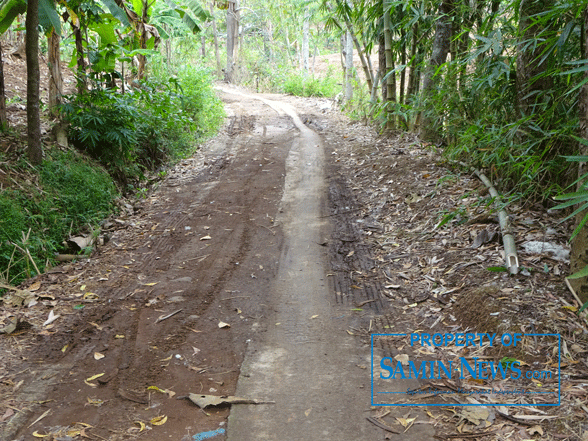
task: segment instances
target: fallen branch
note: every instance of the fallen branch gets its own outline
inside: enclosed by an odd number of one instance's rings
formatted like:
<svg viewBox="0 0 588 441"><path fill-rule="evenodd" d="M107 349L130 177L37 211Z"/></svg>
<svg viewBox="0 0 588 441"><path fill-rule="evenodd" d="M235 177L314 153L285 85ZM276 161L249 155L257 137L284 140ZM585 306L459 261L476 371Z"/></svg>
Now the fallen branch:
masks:
<svg viewBox="0 0 588 441"><path fill-rule="evenodd" d="M434 437L438 439L445 440L449 438L457 438L470 439L468 438L478 439L478 438L494 434L496 433L496 429L491 431L485 432L481 432L466 434L445 434L440 436L434 435Z"/></svg>
<svg viewBox="0 0 588 441"><path fill-rule="evenodd" d="M397 431L386 425L380 422L376 419L372 417L367 417L366 419L371 423L382 429L391 433L399 434L402 432L398 431Z"/></svg>
<svg viewBox="0 0 588 441"><path fill-rule="evenodd" d="M72 261L78 258L81 258L81 256L72 254L57 254L55 257L56 260L60 262L65 262Z"/></svg>
<svg viewBox="0 0 588 441"><path fill-rule="evenodd" d="M504 209L500 209L498 215L504 248L506 265L510 274L514 275L518 273L519 269L519 264L513 232L507 213ZM490 194L494 198L496 206L500 206L500 196L498 192L487 177L478 170L472 167L469 167L478 177L488 189ZM460 163L465 166L468 167L467 164Z"/></svg>
<svg viewBox="0 0 588 441"><path fill-rule="evenodd" d="M514 422L518 424L529 426L534 426L538 423L535 421L525 421L521 419L514 417L502 412L497 409L495 409L496 413L497 413L502 417L512 422Z"/></svg>
<svg viewBox="0 0 588 441"><path fill-rule="evenodd" d="M182 308L164 316L160 316L155 322L156 324L169 318L181 312L182 310Z"/></svg>

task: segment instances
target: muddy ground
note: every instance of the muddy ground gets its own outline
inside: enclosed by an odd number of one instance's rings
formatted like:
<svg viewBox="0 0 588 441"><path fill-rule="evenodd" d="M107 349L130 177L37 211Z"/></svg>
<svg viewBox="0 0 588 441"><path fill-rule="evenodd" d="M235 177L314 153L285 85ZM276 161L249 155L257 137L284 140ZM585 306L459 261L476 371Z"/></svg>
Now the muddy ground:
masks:
<svg viewBox="0 0 588 441"><path fill-rule="evenodd" d="M474 176L445 164L438 151L409 135L376 136L374 129L348 120L329 101L272 95L243 96L241 91L222 91L228 114L226 126L193 157L178 164L149 196L133 201L103 228L110 240L86 259L55 268L23 285L36 299L28 309L5 302L0 317L1 322L18 315L22 328L0 338L0 440L60 439L141 440L240 439L361 440L480 439L586 439L588 366L586 322L574 314L575 303L562 282L569 265L565 258L542 249L531 253L518 249L522 272L515 277L496 270L504 264L497 222L486 192ZM374 351L397 360L480 356L496 360L509 357L542 369L562 365L561 406L540 407L552 398L509 397L503 406L459 407L480 397L457 392L497 386L493 382L421 381L413 387L456 392L446 397L424 394L411 403L438 405L427 407L372 406L370 391L370 343L372 334L433 332L560 333L563 359L554 354L554 339L528 336L516 351L497 346L456 352L448 348L418 351L399 336L377 340ZM286 303L302 310L309 302L296 303L298 292L287 292L280 270L287 267L297 203L284 201L289 171L293 159L304 170L305 157L292 157L302 136L292 117L263 99L294 106L305 125L319 136L324 159L318 160L325 184L314 221L308 223L312 261L307 268L324 265L324 273L311 283L324 287L324 301L288 322ZM200 408L187 399L189 394L231 395L244 389L256 373L242 368L260 366L255 356L282 334L298 345L323 348L337 375L322 382L313 376L320 366L304 371L307 389L292 390L291 403L273 386L251 397L276 404L236 405L246 415L232 427L270 418L279 426L291 426L287 439L254 423L261 436L232 432L231 406ZM542 207L521 207L509 207L519 246L535 240L565 247L567 228ZM529 381L525 386L557 391L558 378L538 384ZM310 270L292 276L292 287L310 277ZM347 356L338 358L324 347L341 348ZM287 375L296 378L303 371L301 366ZM335 379L340 383L330 390L325 384ZM50 312L59 317L46 325ZM278 291L293 298L277 297Z"/></svg>

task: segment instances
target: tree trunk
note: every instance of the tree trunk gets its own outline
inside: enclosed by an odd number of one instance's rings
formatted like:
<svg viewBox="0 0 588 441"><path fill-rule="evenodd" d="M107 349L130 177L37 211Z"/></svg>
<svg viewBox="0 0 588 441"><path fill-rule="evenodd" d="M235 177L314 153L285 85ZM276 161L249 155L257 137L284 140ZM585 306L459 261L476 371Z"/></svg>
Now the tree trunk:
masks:
<svg viewBox="0 0 588 441"><path fill-rule="evenodd" d="M385 0L384 5L384 29L385 51L386 68L385 72L386 82L386 99L387 103L386 112L386 130L393 130L395 126L394 110L392 104L395 98L396 92L395 76L391 74L394 68L392 53L391 11L390 9L391 1L389 0Z"/></svg>
<svg viewBox="0 0 588 441"><path fill-rule="evenodd" d="M49 71L50 75L49 84L49 108L53 116L57 116L58 112L57 106L61 103L61 98L63 94L63 82L60 58L60 36L53 29L48 37L48 49Z"/></svg>
<svg viewBox="0 0 588 441"><path fill-rule="evenodd" d="M450 14L452 9L452 0L443 0L439 10L440 16L437 21L436 28L431 57L428 64L423 81L422 95L426 106L432 95L435 87L438 81L435 77L438 68L445 62L450 49L451 35L452 26ZM435 122L431 113L421 114L421 124L419 128L419 133L422 138L434 142L438 141L440 134L435 126Z"/></svg>
<svg viewBox="0 0 588 441"><path fill-rule="evenodd" d="M73 16L71 22L75 39L75 43L77 55L77 84L78 94L81 95L87 90L87 85L86 68L84 56L83 38L82 33L80 27L73 23Z"/></svg>
<svg viewBox="0 0 588 441"><path fill-rule="evenodd" d="M307 76L309 69L309 45L310 23L310 11L308 5L304 12L303 26L302 39L302 68L304 76Z"/></svg>
<svg viewBox="0 0 588 441"><path fill-rule="evenodd" d="M345 40L345 53L346 51L345 60L345 101L347 102L351 100L353 96L353 86L352 82L353 74L353 42L351 33L347 30Z"/></svg>
<svg viewBox="0 0 588 441"><path fill-rule="evenodd" d="M401 53L401 59L400 61L403 67L400 73L400 88L398 101L401 105L405 103L406 78L406 48L407 50L406 41L406 33L402 36Z"/></svg>
<svg viewBox="0 0 588 441"><path fill-rule="evenodd" d="M356 36L351 23L347 17L345 20L346 26L348 33L351 37L354 45L359 56L369 89L371 90L373 84L373 80L372 73L367 62L365 57L361 46Z"/></svg>
<svg viewBox="0 0 588 441"><path fill-rule="evenodd" d="M315 41L313 55L311 72L314 77L315 71L315 67L316 57L318 52L318 48L316 43Z"/></svg>
<svg viewBox="0 0 588 441"><path fill-rule="evenodd" d="M201 56L204 60L206 57L206 37L203 35L201 35Z"/></svg>
<svg viewBox="0 0 588 441"><path fill-rule="evenodd" d="M41 140L39 98L40 77L39 58L38 49L39 37L38 26L39 28L38 9L39 5L38 0L28 0L26 19L26 54L27 76L27 128L28 158L32 165L38 165L42 163L43 155Z"/></svg>
<svg viewBox="0 0 588 441"><path fill-rule="evenodd" d="M571 273L578 272L588 265L588 226L584 226L575 237L571 244L570 263L570 269ZM579 118L579 136L583 139L588 140L588 83L583 85L581 90L578 104ZM570 282L582 302L588 302L588 277L577 279L569 279ZM584 52L581 57L588 60L588 7L584 11L583 36L582 34ZM588 163L583 162L579 164L579 178L588 173ZM580 155L588 155L588 146L579 142ZM576 226L588 212L585 210L576 216ZM578 191L584 190L587 183L585 179L578 183ZM585 80L588 80L588 70L584 74Z"/></svg>
<svg viewBox="0 0 588 441"><path fill-rule="evenodd" d="M236 1L232 0L229 0L229 6L227 10L227 24L226 22L227 30L227 63L225 71L225 81L229 82L229 83L233 81L234 55L238 30L238 24L236 6Z"/></svg>
<svg viewBox="0 0 588 441"><path fill-rule="evenodd" d="M383 79L386 74L386 62L385 45L385 41L384 32L382 31L379 36L378 45L378 60L379 64L380 78L382 81L381 94L382 92L382 100L384 103L387 99L387 91L385 86L385 82Z"/></svg>
<svg viewBox="0 0 588 441"><path fill-rule="evenodd" d="M8 128L8 124L6 108L6 102L5 87L3 67L3 60L2 47L0 42L0 131L4 131Z"/></svg>
<svg viewBox="0 0 588 441"><path fill-rule="evenodd" d="M407 88L406 97L405 102L409 103L408 102L411 97L417 92L417 83L418 85L417 76L418 69L417 66L417 54L418 36L419 30L418 23L415 23L412 30L412 36L411 49L409 63L410 67Z"/></svg>
<svg viewBox="0 0 588 441"><path fill-rule="evenodd" d="M519 42L517 48L517 58L516 62L517 76L517 102L520 113L524 116L533 115L535 106L541 103L543 92L550 89L553 82L550 76L542 75L547 67L547 63L540 63L543 48L535 43L539 34L544 33L545 29L535 22L535 16L553 8L556 0L546 0L542 1L532 0L521 0L519 12Z"/></svg>
<svg viewBox="0 0 588 441"><path fill-rule="evenodd" d="M220 58L218 38L217 28L216 24L216 20L214 16L214 1L210 5L211 19L212 23L213 35L214 46L217 69L217 77L220 78L222 71L222 67Z"/></svg>

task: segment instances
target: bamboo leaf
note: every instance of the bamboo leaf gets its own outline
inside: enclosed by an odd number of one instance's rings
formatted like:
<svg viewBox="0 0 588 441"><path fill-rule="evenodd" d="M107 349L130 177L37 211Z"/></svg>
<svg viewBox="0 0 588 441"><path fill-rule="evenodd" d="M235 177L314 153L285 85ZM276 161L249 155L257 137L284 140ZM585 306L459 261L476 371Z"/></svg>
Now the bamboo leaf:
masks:
<svg viewBox="0 0 588 441"><path fill-rule="evenodd" d="M588 276L588 265L581 270L567 277L567 279L574 279L583 278ZM578 312L579 312L583 311L588 303L587 301L582 307Z"/></svg>

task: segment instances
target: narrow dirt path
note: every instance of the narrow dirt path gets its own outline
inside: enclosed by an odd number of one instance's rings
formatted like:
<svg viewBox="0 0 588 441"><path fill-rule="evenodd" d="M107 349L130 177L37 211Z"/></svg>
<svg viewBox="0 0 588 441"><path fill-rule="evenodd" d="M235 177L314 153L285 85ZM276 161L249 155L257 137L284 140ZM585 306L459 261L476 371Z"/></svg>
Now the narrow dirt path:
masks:
<svg viewBox="0 0 588 441"><path fill-rule="evenodd" d="M290 115L301 134L292 143L286 163L285 187L277 220L283 228L285 236L279 267L268 301L275 312L269 319L269 330L248 350L237 389L237 395L261 397L276 403L256 406L235 406L229 418L228 439L237 441L286 439L311 440L315 439L338 440L379 439L381 430L367 422L357 405L365 401L369 387L369 378L362 366L369 364L369 352L358 350L353 338L346 334L344 327L346 314L331 305L331 293L326 279L328 274L326 249L321 246L329 235L329 225L324 215L326 211L325 156L321 139L315 132L304 125L291 106L264 100L271 107Z"/></svg>

